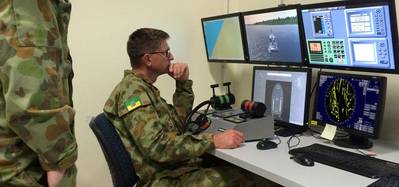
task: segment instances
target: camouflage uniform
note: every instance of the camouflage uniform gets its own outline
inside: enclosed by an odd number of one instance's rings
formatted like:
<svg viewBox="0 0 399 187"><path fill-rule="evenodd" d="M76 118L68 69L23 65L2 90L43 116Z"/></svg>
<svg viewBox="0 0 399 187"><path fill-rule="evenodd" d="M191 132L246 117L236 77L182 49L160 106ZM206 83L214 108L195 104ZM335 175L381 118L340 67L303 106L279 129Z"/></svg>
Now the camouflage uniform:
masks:
<svg viewBox="0 0 399 187"><path fill-rule="evenodd" d="M75 186L76 170L74 164L77 157L77 145L75 140L73 126L74 112L71 97L72 93L71 80L73 74L71 60L68 56L69 52L67 45L67 29L69 21L71 6L68 0L0 0L0 186L44 186L38 183L41 178L45 183L47 170L53 170L66 169L66 176L61 182L61 186Z"/></svg>
<svg viewBox="0 0 399 187"><path fill-rule="evenodd" d="M176 81L176 88L173 98L174 106L167 104L165 100L161 97L158 89L143 79L133 71L126 70L125 75L121 82L118 84L105 104L104 111L115 126L133 161L133 164L140 179L138 186L234 186L248 186L255 181L265 181L259 177L236 167L222 167L204 168L201 157L206 151L214 149L213 138L212 134L204 133L197 135L184 134L184 129L183 122L186 116L192 107L194 97L192 89L192 80Z"/></svg>

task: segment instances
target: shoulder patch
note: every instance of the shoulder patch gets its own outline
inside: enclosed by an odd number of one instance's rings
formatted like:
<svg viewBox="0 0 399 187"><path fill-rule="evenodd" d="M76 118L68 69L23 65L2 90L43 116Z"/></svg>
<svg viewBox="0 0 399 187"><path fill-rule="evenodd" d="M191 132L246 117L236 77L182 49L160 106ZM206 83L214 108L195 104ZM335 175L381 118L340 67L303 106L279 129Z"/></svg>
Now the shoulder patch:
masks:
<svg viewBox="0 0 399 187"><path fill-rule="evenodd" d="M148 96L144 91L143 93L139 94L131 95L127 97L125 97L129 99L120 100L119 103L120 103L118 107L118 116L121 117L126 114L135 110L141 107L147 106L147 105L151 104L151 102Z"/></svg>
<svg viewBox="0 0 399 187"><path fill-rule="evenodd" d="M136 96L138 97L133 97L124 102L124 104L128 112L133 110L142 105L142 103L140 99L140 97Z"/></svg>

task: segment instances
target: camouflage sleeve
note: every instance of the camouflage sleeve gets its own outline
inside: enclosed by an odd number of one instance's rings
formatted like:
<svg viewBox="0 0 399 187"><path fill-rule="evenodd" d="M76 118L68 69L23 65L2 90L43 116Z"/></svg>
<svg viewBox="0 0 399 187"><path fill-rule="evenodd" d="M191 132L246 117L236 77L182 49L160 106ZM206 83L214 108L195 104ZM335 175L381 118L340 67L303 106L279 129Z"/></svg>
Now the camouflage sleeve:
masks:
<svg viewBox="0 0 399 187"><path fill-rule="evenodd" d="M193 107L194 95L192 88L192 84L193 84L192 80L188 80L184 81L176 81L176 88L175 92L173 96L173 103L177 113L179 117L184 122L186 117Z"/></svg>
<svg viewBox="0 0 399 187"><path fill-rule="evenodd" d="M71 106L69 84L68 78L71 74L72 68L66 57L67 52L66 33L70 9L70 3L66 1L56 3L52 1L15 1L5 1L4 5L8 7L5 22L0 32L10 41L2 43L1 49L9 49L6 61L0 61L1 80L3 85L3 90L5 105L5 115L8 127L28 146L37 154L44 170L58 170L72 166L77 159L77 145L73 133L73 127L74 111ZM62 14L62 19L57 20L58 14ZM4 29L9 29L6 33Z"/></svg>
<svg viewBox="0 0 399 187"><path fill-rule="evenodd" d="M202 155L209 150L214 149L213 138L211 134L204 133L199 135L179 134L174 123L173 125L171 120L165 119L163 120L159 119L157 114L152 105L144 105L121 117L127 126L132 137L139 150L149 157L152 160L159 162L164 162L184 160ZM140 97L144 100L142 96Z"/></svg>
<svg viewBox="0 0 399 187"><path fill-rule="evenodd" d="M48 47L25 47L18 48L14 57L9 58L3 66L1 74L6 76L6 80L4 90L5 103L7 107L5 113L9 128L13 130L32 150L38 154L41 165L46 170L55 170L67 168L73 165L77 157L77 145L73 133L72 127L74 116L74 111L70 105L68 82L67 78L71 71L71 64L62 60L59 54L59 49Z"/></svg>

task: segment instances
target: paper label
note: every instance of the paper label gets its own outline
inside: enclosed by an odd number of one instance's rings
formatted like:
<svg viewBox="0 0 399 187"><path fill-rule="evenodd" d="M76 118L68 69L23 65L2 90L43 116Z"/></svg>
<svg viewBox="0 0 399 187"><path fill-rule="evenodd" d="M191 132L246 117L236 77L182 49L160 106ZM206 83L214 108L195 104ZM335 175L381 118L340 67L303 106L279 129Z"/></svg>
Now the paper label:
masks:
<svg viewBox="0 0 399 187"><path fill-rule="evenodd" d="M336 133L337 127L333 125L327 124L326 124L324 129L321 135L321 137L329 140L333 140L334 137Z"/></svg>

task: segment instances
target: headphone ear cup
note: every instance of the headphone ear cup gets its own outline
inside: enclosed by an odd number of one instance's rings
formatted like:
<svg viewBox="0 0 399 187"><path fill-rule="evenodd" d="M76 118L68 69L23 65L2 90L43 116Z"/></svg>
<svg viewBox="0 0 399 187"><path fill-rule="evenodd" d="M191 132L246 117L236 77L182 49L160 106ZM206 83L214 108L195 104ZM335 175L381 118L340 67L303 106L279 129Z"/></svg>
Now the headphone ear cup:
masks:
<svg viewBox="0 0 399 187"><path fill-rule="evenodd" d="M192 132L195 134L195 133L199 133L207 129L210 125L209 120L206 115L201 114L192 122L195 123L197 125L197 129L196 132Z"/></svg>
<svg viewBox="0 0 399 187"><path fill-rule="evenodd" d="M198 124L196 123L194 122L196 121L191 121L188 125L188 131L189 131L193 134L195 134L199 132L199 128L200 129Z"/></svg>

